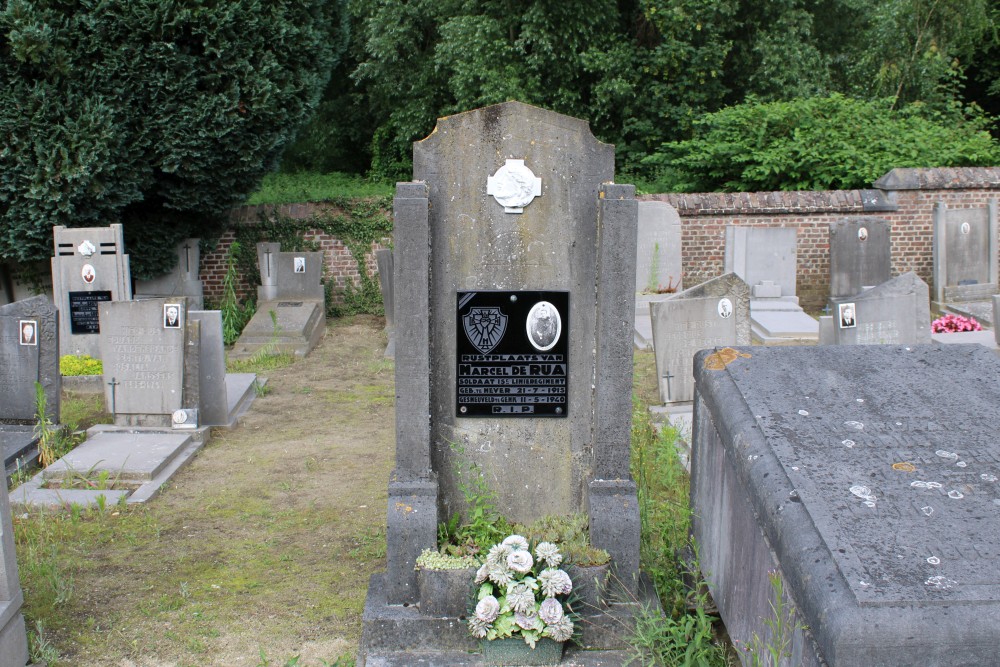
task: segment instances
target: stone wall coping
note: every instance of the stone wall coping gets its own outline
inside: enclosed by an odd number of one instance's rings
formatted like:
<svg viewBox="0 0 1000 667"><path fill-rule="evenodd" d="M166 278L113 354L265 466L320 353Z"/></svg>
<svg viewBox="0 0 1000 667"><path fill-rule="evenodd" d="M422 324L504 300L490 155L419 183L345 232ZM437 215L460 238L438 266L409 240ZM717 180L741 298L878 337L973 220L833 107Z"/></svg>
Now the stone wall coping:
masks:
<svg viewBox="0 0 1000 667"><path fill-rule="evenodd" d="M897 168L890 171L875 181L874 187L884 191L901 190L975 189L991 189L1000 188L1000 167L955 167L953 168Z"/></svg>

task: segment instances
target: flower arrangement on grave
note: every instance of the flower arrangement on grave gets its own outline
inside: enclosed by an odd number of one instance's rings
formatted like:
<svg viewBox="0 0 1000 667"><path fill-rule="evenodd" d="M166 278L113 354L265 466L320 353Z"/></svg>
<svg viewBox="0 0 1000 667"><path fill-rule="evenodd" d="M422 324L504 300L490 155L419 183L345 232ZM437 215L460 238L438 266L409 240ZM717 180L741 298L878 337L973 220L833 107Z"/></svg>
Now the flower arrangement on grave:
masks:
<svg viewBox="0 0 1000 667"><path fill-rule="evenodd" d="M933 333L945 333L975 331L982 331L981 325L972 317L966 317L949 313L933 321L931 327Z"/></svg>
<svg viewBox="0 0 1000 667"><path fill-rule="evenodd" d="M476 574L475 582L478 587L476 608L468 623L469 631L475 638L490 640L521 637L532 649L541 638L549 638L561 644L573 636L574 626L565 600L574 587L569 575L559 567L563 558L557 546L550 542L539 542L532 551L527 539L519 535L512 535L490 548L487 558Z"/></svg>

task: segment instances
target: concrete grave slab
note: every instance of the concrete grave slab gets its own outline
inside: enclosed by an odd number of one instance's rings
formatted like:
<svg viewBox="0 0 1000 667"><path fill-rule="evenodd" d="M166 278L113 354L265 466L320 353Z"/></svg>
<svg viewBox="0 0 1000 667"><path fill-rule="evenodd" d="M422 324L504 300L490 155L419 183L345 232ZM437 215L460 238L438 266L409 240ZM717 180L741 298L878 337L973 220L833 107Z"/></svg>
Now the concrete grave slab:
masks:
<svg viewBox="0 0 1000 667"><path fill-rule="evenodd" d="M788 618L790 665L970 666L995 663L1000 607L1000 450L997 445L1000 357L976 345L916 345L902 346L740 348L732 355L703 351L696 360L696 397L691 491L694 537L700 547L700 565L732 639L749 644L755 632L766 643L772 639L764 620L773 616L774 588L771 577L779 577L795 620Z"/></svg>
<svg viewBox="0 0 1000 667"><path fill-rule="evenodd" d="M239 339L230 352L230 356L235 359L246 359L266 346L276 352L289 352L303 358L318 344L324 333L325 315L323 302L298 300L270 302L259 305L257 312L245 328Z"/></svg>
<svg viewBox="0 0 1000 667"><path fill-rule="evenodd" d="M992 301L988 299L981 300L940 304L940 309L944 312L973 318L984 327L995 327L997 323L995 318Z"/></svg>
<svg viewBox="0 0 1000 667"><path fill-rule="evenodd" d="M191 436L185 433L163 433L152 439L147 434L131 432L102 432L95 435L44 470L43 478L48 481L69 479L81 475L95 475L103 472L109 474L111 479L117 479L123 482L145 482L154 478L191 440Z"/></svg>
<svg viewBox="0 0 1000 667"><path fill-rule="evenodd" d="M37 457L37 443L38 439L35 434L33 426L0 424L0 454L2 452L5 475L9 477L17 472L19 468L23 469Z"/></svg>

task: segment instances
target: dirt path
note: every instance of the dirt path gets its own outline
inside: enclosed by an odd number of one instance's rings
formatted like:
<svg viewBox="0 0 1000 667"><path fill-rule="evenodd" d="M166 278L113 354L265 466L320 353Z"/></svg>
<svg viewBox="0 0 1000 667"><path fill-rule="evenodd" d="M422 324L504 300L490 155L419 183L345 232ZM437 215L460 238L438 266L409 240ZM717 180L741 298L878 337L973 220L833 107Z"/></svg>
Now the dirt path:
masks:
<svg viewBox="0 0 1000 667"><path fill-rule="evenodd" d="M87 666L280 665L300 653L299 665L333 665L340 655L354 655L360 634L360 621L369 574L384 568L386 484L394 456L393 368L381 358L385 345L381 319L361 317L331 324L322 343L307 359L268 374L270 393L258 399L235 431L217 432L209 444L147 509L100 521L74 545L68 564L74 593L66 608L65 625L48 631L65 664Z"/></svg>

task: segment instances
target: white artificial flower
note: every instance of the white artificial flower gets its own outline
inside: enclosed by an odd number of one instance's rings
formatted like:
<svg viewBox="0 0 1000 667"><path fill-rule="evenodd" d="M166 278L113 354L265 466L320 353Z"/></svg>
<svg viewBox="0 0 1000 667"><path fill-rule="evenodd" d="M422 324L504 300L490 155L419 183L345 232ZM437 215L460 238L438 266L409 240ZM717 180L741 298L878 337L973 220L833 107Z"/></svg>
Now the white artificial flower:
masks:
<svg viewBox="0 0 1000 667"><path fill-rule="evenodd" d="M529 549L528 541L522 536L514 534L508 537L503 540L502 544L512 547L513 550L525 550Z"/></svg>
<svg viewBox="0 0 1000 667"><path fill-rule="evenodd" d="M539 608L538 615L546 625L552 625L557 623L564 617L563 609L561 603L553 597L549 597L542 602Z"/></svg>
<svg viewBox="0 0 1000 667"><path fill-rule="evenodd" d="M572 621L564 615L560 620L552 624L547 625L542 633L557 642L564 642L569 640L572 636L574 627Z"/></svg>
<svg viewBox="0 0 1000 667"><path fill-rule="evenodd" d="M475 616L486 623L491 623L499 616L500 607L499 601L492 595L488 595L483 598L477 603L475 611Z"/></svg>
<svg viewBox="0 0 1000 667"><path fill-rule="evenodd" d="M530 551L524 550L517 550L509 554L506 562L508 567L517 573L524 574L530 571L534 563Z"/></svg>
<svg viewBox="0 0 1000 667"><path fill-rule="evenodd" d="M549 542L541 542L536 546L535 555L539 560L545 561L548 567L557 567L562 561L562 557L556 545Z"/></svg>

